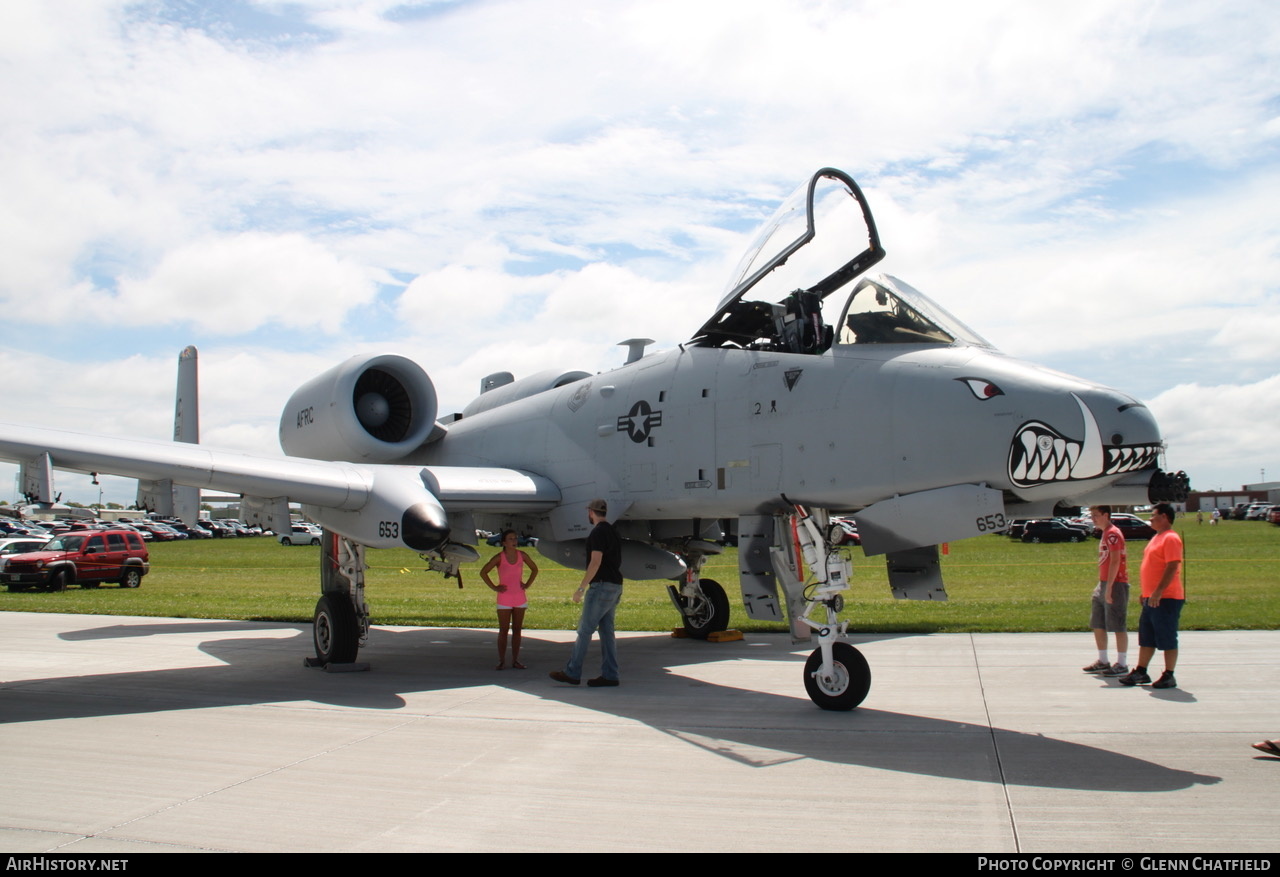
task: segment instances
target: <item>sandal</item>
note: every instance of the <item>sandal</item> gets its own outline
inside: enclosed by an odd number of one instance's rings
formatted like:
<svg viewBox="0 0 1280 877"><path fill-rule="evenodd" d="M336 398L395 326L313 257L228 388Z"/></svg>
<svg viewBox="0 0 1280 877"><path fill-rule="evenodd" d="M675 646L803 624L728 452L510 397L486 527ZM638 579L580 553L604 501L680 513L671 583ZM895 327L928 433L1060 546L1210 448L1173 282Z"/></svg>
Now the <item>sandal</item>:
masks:
<svg viewBox="0 0 1280 877"><path fill-rule="evenodd" d="M517 660L513 660L512 665L513 669L522 670L527 669L526 665L525 665Z"/></svg>
<svg viewBox="0 0 1280 877"><path fill-rule="evenodd" d="M504 661L500 661L494 669L498 671L504 670L506 666Z"/></svg>

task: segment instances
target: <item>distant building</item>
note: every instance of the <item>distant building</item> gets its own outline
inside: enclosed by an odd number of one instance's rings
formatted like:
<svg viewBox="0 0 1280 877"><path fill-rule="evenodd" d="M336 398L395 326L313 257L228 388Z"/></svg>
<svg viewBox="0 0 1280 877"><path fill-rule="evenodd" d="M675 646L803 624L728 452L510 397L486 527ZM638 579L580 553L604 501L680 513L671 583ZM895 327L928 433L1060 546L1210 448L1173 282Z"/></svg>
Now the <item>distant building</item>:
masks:
<svg viewBox="0 0 1280 877"><path fill-rule="evenodd" d="M1190 512L1201 511L1208 512L1215 508L1226 510L1234 508L1237 504L1256 502L1280 502L1280 483L1273 483L1244 485L1238 490L1228 491L1193 491L1189 493L1185 509Z"/></svg>

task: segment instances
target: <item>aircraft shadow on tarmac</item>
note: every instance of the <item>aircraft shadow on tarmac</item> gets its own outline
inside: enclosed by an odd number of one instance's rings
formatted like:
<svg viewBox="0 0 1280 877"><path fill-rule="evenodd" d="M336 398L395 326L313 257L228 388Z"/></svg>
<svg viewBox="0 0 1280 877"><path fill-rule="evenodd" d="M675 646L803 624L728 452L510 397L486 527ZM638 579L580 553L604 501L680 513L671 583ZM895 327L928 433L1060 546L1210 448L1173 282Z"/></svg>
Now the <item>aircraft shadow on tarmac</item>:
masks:
<svg viewBox="0 0 1280 877"><path fill-rule="evenodd" d="M567 654L568 644L538 639L538 631L526 631L522 659L536 670L493 672L493 631L429 628L396 631L374 628L366 657L375 666L372 673L331 674L302 668L302 658L310 654L310 628L283 624L211 621L207 622L112 625L63 633L61 639L77 641L169 635L228 634L241 630L293 632L294 637L206 638L198 647L221 665L22 680L0 685L0 724L268 703L310 701L357 709L394 710L411 708L402 695L491 685L636 721L722 757L760 768L805 758L915 774L1036 787L1110 791L1160 792L1219 782L1221 778L1176 769L1104 749L1018 731L861 707L845 714L820 711L806 699L701 681L672 672L670 665L693 665L726 657L721 651L710 657L705 643L672 641L663 633L625 639L622 654L663 643L662 676L618 689L598 690L557 685L546 678L546 668L558 668ZM789 650L766 655L754 650L738 658L795 663L797 684L801 662ZM297 647L298 660L280 660L292 645ZM594 645L589 661L598 659Z"/></svg>

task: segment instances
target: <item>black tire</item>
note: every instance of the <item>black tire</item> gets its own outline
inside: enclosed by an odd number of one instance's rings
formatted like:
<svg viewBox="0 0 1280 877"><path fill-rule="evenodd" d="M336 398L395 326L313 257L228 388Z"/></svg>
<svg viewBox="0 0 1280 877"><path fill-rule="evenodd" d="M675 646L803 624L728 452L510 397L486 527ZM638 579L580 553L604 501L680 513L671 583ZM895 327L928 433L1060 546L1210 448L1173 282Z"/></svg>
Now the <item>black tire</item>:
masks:
<svg viewBox="0 0 1280 877"><path fill-rule="evenodd" d="M870 689L871 675L868 663L860 652L849 643L837 642L832 645L833 659L836 666L835 680L828 686L814 675L822 666L822 649L816 649L807 660L804 671L804 682L807 693L813 702L822 709L836 711L846 711L857 707L865 698Z"/></svg>
<svg viewBox="0 0 1280 877"><path fill-rule="evenodd" d="M67 578L65 572L55 572L50 577L42 590L49 592L58 592L65 591L67 587Z"/></svg>
<svg viewBox="0 0 1280 877"><path fill-rule="evenodd" d="M1038 536L1033 536L1031 540L1031 542L1036 543L1040 543L1042 539Z"/></svg>
<svg viewBox="0 0 1280 877"><path fill-rule="evenodd" d="M1081 541L1081 536L1071 536L1069 540L1073 544Z"/></svg>
<svg viewBox="0 0 1280 877"><path fill-rule="evenodd" d="M354 608L346 594L325 594L318 600L313 621L313 640L317 659L325 664L344 664L354 662L359 650L359 625Z"/></svg>
<svg viewBox="0 0 1280 877"><path fill-rule="evenodd" d="M140 587L142 577L141 570L135 567L126 568L119 583L122 588L136 588Z"/></svg>
<svg viewBox="0 0 1280 877"><path fill-rule="evenodd" d="M292 543L289 537L282 537L280 541L283 546L291 546Z"/></svg>
<svg viewBox="0 0 1280 877"><path fill-rule="evenodd" d="M314 546L318 546L321 544L321 540L317 537L311 539L310 545Z"/></svg>
<svg viewBox="0 0 1280 877"><path fill-rule="evenodd" d="M692 613L683 615L685 632L690 638L705 639L712 633L722 631L728 627L730 612L729 601L722 586L713 579L700 579L702 598L681 598L687 612L692 604Z"/></svg>

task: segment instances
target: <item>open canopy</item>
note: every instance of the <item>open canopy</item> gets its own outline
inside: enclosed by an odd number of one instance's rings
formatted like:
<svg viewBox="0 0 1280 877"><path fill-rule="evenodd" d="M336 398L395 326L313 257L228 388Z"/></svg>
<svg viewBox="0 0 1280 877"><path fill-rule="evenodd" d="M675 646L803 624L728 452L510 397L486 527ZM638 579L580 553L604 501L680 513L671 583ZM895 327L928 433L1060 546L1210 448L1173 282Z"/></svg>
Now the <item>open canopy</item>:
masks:
<svg viewBox="0 0 1280 877"><path fill-rule="evenodd" d="M736 269L714 315L695 333L692 342L704 346L757 346L757 342L777 336L779 318L789 312L792 318L785 322L805 322L825 297L848 283L884 257L871 212L860 189L850 176L834 168L823 168L799 187L779 208L755 238Z"/></svg>

